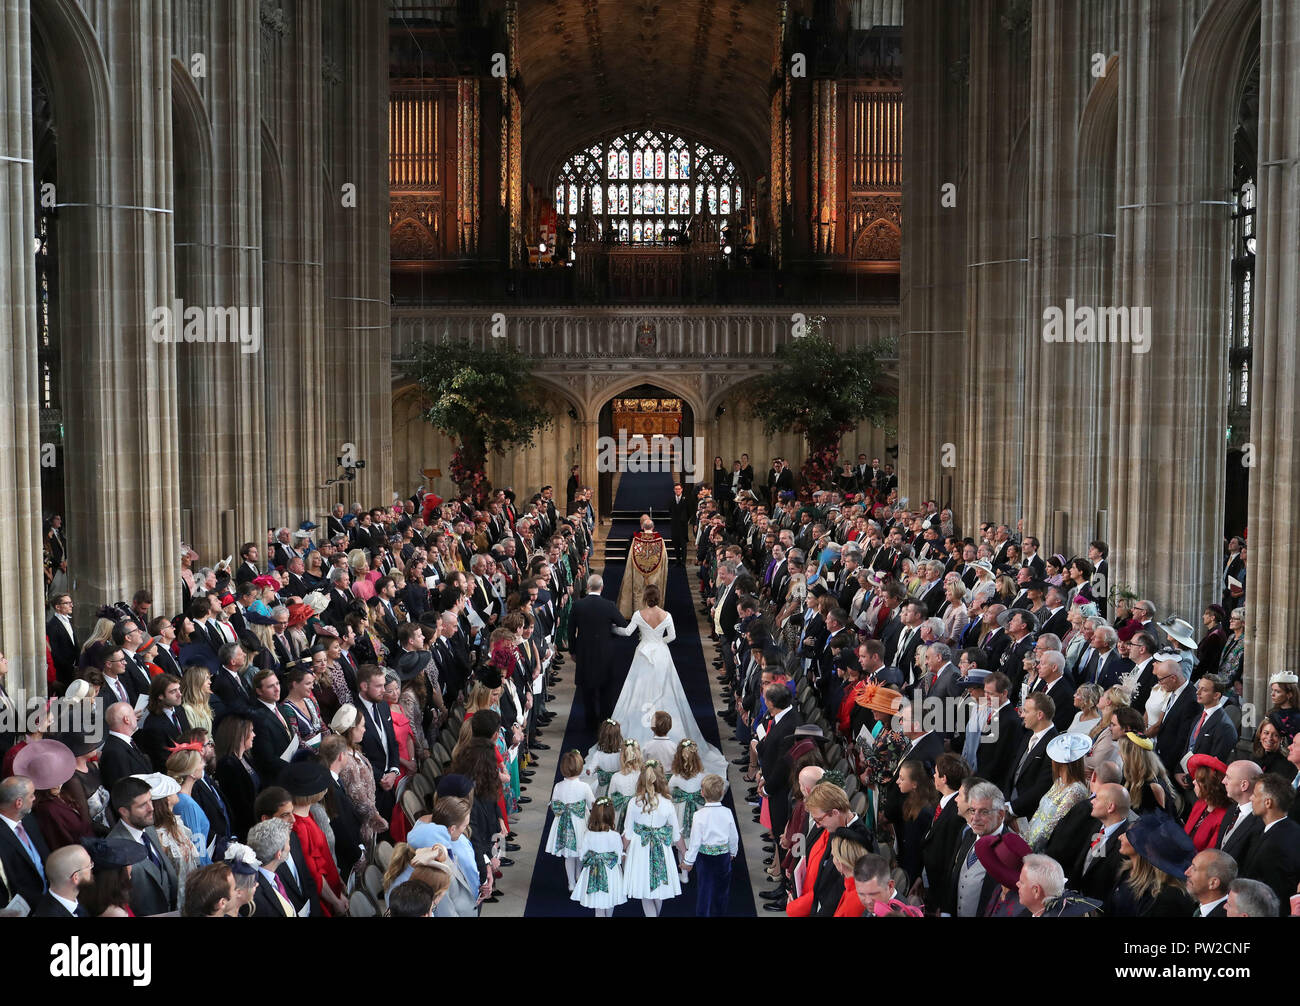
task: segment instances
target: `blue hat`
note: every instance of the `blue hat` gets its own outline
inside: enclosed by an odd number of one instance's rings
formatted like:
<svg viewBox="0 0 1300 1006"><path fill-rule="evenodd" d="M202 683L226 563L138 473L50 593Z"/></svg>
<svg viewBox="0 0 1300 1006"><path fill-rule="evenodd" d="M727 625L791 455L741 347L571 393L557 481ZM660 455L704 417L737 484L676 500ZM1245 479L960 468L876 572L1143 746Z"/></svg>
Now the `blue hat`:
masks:
<svg viewBox="0 0 1300 1006"><path fill-rule="evenodd" d="M349 513L340 518L340 523L346 526L354 520L356 519L356 515Z"/></svg>
<svg viewBox="0 0 1300 1006"><path fill-rule="evenodd" d="M1163 813L1154 813L1141 816L1128 829L1126 833L1130 843L1138 854L1169 875L1179 878L1183 878L1197 851L1191 839L1174 819Z"/></svg>
<svg viewBox="0 0 1300 1006"><path fill-rule="evenodd" d="M992 672L981 669L971 669L967 674L958 681L961 688L984 687L987 679Z"/></svg>
<svg viewBox="0 0 1300 1006"><path fill-rule="evenodd" d="M81 842L91 857L95 868L121 868L142 861L148 857L144 844L119 839L87 838Z"/></svg>
<svg viewBox="0 0 1300 1006"><path fill-rule="evenodd" d="M299 530L308 531L316 529L319 525L309 520L305 520L300 523Z"/></svg>

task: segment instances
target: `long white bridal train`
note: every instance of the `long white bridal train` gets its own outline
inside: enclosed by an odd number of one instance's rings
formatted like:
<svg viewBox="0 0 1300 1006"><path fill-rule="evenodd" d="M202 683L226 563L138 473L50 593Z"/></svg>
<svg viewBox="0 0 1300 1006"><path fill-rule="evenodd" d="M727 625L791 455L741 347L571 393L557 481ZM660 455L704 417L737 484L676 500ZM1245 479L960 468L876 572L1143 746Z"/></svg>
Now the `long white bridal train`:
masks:
<svg viewBox="0 0 1300 1006"><path fill-rule="evenodd" d="M665 711L671 716L673 726L667 737L675 745L687 737L697 745L705 773L715 773L727 780L727 759L719 749L706 741L693 714L668 646L676 637L672 616L666 613L657 627L649 625L639 611L634 613L627 628L613 630L627 637L634 632L640 632L640 640L612 717L620 724L623 739L636 739L644 751L647 743L655 738L650 724L656 712ZM666 774L671 774L671 766L667 763L663 767Z"/></svg>

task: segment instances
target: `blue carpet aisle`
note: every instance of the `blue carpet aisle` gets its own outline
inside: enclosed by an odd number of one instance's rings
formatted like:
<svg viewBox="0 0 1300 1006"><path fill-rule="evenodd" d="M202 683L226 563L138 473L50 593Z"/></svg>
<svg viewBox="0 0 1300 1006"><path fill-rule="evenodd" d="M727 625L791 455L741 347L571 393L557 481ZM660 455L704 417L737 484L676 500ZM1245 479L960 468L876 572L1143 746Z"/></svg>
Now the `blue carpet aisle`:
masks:
<svg viewBox="0 0 1300 1006"><path fill-rule="evenodd" d="M720 747L719 728L708 675L712 672L704 657L687 570L673 566L668 572L666 609L674 619L677 637L670 647L684 689L705 738ZM525 912L525 917L592 917L594 913L570 899L563 862L557 857L539 852L530 885ZM653 505L666 509L673 479L666 473L624 474L612 509L646 511ZM734 862L728 916L754 917L756 913L743 847ZM581 693L576 693L560 751L576 748L584 753L596 742L595 734L586 727ZM664 903L662 917L694 917L697 883L693 875L680 896ZM636 638L615 638L615 662L621 688L636 647ZM617 601L625 565L614 563L603 568L604 595ZM620 520L611 526L609 538L629 537L638 529L635 520ZM640 901L632 901L616 910L614 917L642 917ZM533 787L537 801L549 800L550 791L539 776ZM548 835L553 817L548 810L539 843ZM724 802L735 812L734 801L730 788ZM573 672L571 658L564 670L566 678ZM550 785L559 780L558 770Z"/></svg>

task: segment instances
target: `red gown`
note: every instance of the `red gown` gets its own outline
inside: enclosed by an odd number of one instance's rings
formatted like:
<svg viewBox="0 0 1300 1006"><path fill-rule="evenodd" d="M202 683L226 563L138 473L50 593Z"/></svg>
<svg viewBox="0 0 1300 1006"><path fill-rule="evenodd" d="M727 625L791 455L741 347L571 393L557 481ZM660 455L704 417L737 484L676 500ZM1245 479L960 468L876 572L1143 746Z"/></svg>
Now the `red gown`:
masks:
<svg viewBox="0 0 1300 1006"><path fill-rule="evenodd" d="M293 831L298 836L304 859L319 891L327 885L337 895L341 897L343 893L343 885L325 836L321 829L309 815L300 815L294 814ZM321 905L324 915L330 917L331 913L325 900L321 898Z"/></svg>

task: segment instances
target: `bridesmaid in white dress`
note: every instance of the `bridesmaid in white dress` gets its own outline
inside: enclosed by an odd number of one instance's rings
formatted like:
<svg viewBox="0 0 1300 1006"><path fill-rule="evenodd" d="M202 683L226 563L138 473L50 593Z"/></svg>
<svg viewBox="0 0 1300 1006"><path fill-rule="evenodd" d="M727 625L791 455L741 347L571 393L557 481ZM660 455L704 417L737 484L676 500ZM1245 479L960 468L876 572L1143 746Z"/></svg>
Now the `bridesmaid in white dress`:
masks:
<svg viewBox="0 0 1300 1006"><path fill-rule="evenodd" d="M627 806L634 797L643 767L643 756L638 742L633 739L625 739L623 743L619 771L611 777L607 795L613 804L616 816L616 827L620 834L624 825Z"/></svg>
<svg viewBox="0 0 1300 1006"><path fill-rule="evenodd" d="M672 773L668 780L668 788L676 810L683 845L689 845L695 813L704 806L705 801L700 791L704 777L698 751L693 741L684 738L679 745L671 766ZM688 880L684 870L680 878L684 885Z"/></svg>
<svg viewBox="0 0 1300 1006"><path fill-rule="evenodd" d="M613 719L607 719L599 727L596 748L587 756L582 778L598 797L607 795L611 778L620 771L623 745L620 723Z"/></svg>
<svg viewBox="0 0 1300 1006"><path fill-rule="evenodd" d="M623 835L627 855L624 871L625 892L628 898L640 898L645 917L658 917L664 899L678 896L681 892L680 880L673 854L673 845L681 846L681 835L676 813L664 779L651 765L642 770L636 796L628 808Z"/></svg>
<svg viewBox="0 0 1300 1006"><path fill-rule="evenodd" d="M579 862L581 869L571 898L586 907L594 909L597 917L610 917L614 908L626 901L621 863L625 854L620 833L615 826L616 813L613 803L607 796L596 799L587 823L587 830L579 847Z"/></svg>
<svg viewBox="0 0 1300 1006"><path fill-rule="evenodd" d="M584 767L581 755L576 750L567 752L561 757L560 766L563 779L554 786L550 806L554 816L545 847L545 852L564 858L569 891L573 892L579 870L580 846L586 831L586 821L596 798L590 787L580 777Z"/></svg>
<svg viewBox="0 0 1300 1006"><path fill-rule="evenodd" d="M625 637L639 631L640 640L612 717L620 724L623 738L637 739L643 750L654 737L649 722L656 711L668 712L681 736L692 740L698 747L704 773L715 773L726 779L728 764L725 755L716 747L705 741L693 713L677 672L668 646L676 637L672 616L660 607L659 588L652 584L646 587L644 594L645 607L634 613L627 627L613 631Z"/></svg>

